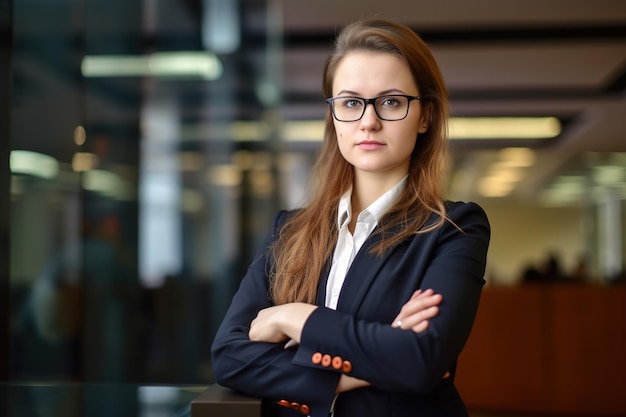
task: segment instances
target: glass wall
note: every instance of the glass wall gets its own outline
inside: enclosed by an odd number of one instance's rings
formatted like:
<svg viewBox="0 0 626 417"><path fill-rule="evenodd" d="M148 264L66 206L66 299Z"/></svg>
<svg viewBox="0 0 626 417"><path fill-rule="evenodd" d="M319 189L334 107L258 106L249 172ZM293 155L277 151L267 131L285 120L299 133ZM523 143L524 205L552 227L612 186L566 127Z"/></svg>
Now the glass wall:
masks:
<svg viewBox="0 0 626 417"><path fill-rule="evenodd" d="M209 383L211 338L250 259L264 238L275 210L305 197L296 187L311 165L313 147L288 148L278 141L281 63L279 13L271 3L248 1L184 1L68 0L49 2L27 0L14 3L13 103L11 140L11 327L10 377L14 380L63 380Z"/></svg>

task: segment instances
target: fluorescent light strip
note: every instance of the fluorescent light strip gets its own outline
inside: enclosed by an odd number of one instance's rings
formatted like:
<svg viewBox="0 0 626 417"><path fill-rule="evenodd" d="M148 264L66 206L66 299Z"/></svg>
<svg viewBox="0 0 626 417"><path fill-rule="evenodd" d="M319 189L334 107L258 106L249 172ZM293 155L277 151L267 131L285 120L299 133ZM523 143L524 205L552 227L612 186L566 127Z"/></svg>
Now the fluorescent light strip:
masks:
<svg viewBox="0 0 626 417"><path fill-rule="evenodd" d="M146 55L134 56L115 55L103 56L85 56L82 62L81 69L83 76L88 77L142 77L183 78L200 78L206 80L215 80L221 77L223 71L223 67L219 59L213 53L202 51L178 51L174 52L163 52Z"/></svg>
<svg viewBox="0 0 626 417"><path fill-rule="evenodd" d="M555 117L455 117L450 119L449 125L450 135L450 139L544 139L553 138L559 135L561 131L561 122Z"/></svg>
<svg viewBox="0 0 626 417"><path fill-rule="evenodd" d="M57 160L51 156L31 151L21 150L12 150L10 154L10 169L13 174L24 174L47 179L53 179L59 174L59 164Z"/></svg>

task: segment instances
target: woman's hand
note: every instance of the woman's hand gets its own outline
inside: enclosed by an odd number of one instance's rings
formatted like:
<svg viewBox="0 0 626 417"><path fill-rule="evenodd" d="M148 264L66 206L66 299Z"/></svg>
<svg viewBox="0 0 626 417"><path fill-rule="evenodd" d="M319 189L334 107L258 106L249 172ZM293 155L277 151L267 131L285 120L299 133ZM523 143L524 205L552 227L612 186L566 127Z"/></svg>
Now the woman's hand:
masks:
<svg viewBox="0 0 626 417"><path fill-rule="evenodd" d="M336 393L340 393L348 391L359 388L368 387L372 385L364 380L349 376L345 374L342 374L339 381L336 389Z"/></svg>
<svg viewBox="0 0 626 417"><path fill-rule="evenodd" d="M418 289L407 302L403 306L400 312L392 322L392 327L398 327L404 329L410 329L416 332L421 332L427 329L429 325L429 320L435 317L439 311L439 305L442 301L442 295L434 293L431 288L424 291Z"/></svg>
<svg viewBox="0 0 626 417"><path fill-rule="evenodd" d="M407 302L403 306L400 312L393 322L391 327L399 327L403 329L410 329L415 332L420 332L426 330L429 324L428 320L436 316L439 311L438 305L442 302L442 295L434 293L433 289L428 289L424 291L418 289ZM355 389L366 387L371 385L368 381L342 374L336 389L336 393L346 392ZM448 378L450 373L446 372L443 378Z"/></svg>
<svg viewBox="0 0 626 417"><path fill-rule="evenodd" d="M296 343L300 342L302 330L307 319L318 306L304 303L290 303L281 305L269 307L260 311L250 325L249 336L250 340L273 343L279 343L286 342L289 338Z"/></svg>

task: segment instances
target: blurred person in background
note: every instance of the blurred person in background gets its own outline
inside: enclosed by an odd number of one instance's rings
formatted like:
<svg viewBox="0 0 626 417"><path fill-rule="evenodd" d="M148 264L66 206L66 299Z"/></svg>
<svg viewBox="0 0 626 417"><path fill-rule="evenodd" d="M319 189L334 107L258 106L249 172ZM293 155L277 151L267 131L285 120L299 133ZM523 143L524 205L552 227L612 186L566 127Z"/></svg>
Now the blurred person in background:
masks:
<svg viewBox="0 0 626 417"><path fill-rule="evenodd" d="M137 378L138 341L140 336L139 310L140 306L139 284L133 271L126 247L122 244L120 219L114 208L105 202L98 200L86 207L81 239L67 244L50 260L32 286L30 295L22 311L18 326L16 365L18 373L40 378L45 377L91 381L128 381Z"/></svg>

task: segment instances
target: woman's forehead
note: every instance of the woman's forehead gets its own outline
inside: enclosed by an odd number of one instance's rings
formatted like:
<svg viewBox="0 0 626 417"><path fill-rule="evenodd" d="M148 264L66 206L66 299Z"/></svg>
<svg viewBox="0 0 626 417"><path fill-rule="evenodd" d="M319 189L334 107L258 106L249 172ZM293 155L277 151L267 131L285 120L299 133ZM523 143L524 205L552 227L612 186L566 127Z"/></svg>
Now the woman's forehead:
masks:
<svg viewBox="0 0 626 417"><path fill-rule="evenodd" d="M349 53L338 63L333 80L333 94L343 90L356 93L366 90L374 90L379 91L396 90L413 94L417 93L414 79L408 65L400 56L391 53L358 51Z"/></svg>

